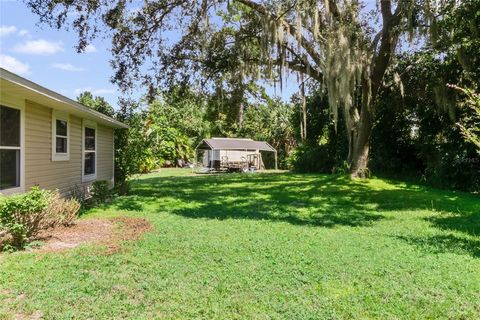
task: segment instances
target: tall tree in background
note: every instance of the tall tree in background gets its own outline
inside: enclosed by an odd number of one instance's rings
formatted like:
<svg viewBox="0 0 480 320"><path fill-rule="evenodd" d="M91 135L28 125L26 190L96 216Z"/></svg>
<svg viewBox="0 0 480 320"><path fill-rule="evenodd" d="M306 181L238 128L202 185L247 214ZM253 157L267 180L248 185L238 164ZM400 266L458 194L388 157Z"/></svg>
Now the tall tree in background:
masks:
<svg viewBox="0 0 480 320"><path fill-rule="evenodd" d="M82 92L77 98L77 101L82 104L95 110L108 116L113 117L115 112L113 108L104 98L100 96L96 96L94 97L92 93L88 91L84 91L86 92Z"/></svg>
<svg viewBox="0 0 480 320"><path fill-rule="evenodd" d="M377 95L382 87L386 70L390 65L400 37L405 34L413 38L419 32L426 31L431 22L441 18L446 4L455 4L454 0L439 1L429 0L381 0L377 7L368 12L364 9L367 2L358 0L347 0L340 2L332 0L305 0L257 1L245 0L223 1L163 0L139 4L133 1L117 0L75 2L68 0L26 0L33 11L39 15L42 21L58 27L72 24L79 36L78 51L82 50L101 31L112 34L112 64L115 74L112 80L123 89L131 88L136 82L147 86L152 97L161 83L188 83L207 78L212 71L231 67L227 59L212 59L212 40L219 34L224 35L223 47L215 46L220 55L226 51L234 54L235 68L239 70L241 78L266 78L281 82L286 70L306 75L326 88L329 102L334 119L338 119L339 110L343 111L349 144L348 160L351 165L352 176L363 176L367 171L370 138L374 121ZM173 44L171 40L171 30L181 31L181 38ZM217 62L228 62L224 66ZM99 25L102 21L106 30Z"/></svg>

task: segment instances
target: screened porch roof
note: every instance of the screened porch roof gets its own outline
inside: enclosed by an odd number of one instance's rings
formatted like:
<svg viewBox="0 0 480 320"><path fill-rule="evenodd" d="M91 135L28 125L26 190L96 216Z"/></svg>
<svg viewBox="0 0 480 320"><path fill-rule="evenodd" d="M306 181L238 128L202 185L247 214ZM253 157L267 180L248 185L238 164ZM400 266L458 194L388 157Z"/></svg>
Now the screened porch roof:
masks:
<svg viewBox="0 0 480 320"><path fill-rule="evenodd" d="M201 143L197 147L198 150L257 150L262 151L277 152L271 145L264 141L256 141L251 139L243 138L213 138L209 139L203 139Z"/></svg>

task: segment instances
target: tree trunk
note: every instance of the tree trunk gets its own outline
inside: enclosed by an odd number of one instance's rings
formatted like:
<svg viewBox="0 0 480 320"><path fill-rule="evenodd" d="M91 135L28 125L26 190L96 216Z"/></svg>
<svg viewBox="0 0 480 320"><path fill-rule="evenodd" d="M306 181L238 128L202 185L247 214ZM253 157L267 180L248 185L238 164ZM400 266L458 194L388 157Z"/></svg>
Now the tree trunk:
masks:
<svg viewBox="0 0 480 320"><path fill-rule="evenodd" d="M242 101L239 106L238 122L239 128L239 129L243 129L244 117L244 104Z"/></svg>
<svg viewBox="0 0 480 320"><path fill-rule="evenodd" d="M300 79L301 83L300 92L302 100L301 111L301 119L300 123L301 135L301 141L305 141L307 137L307 109L306 104L305 89L305 85L304 78L303 74L300 74Z"/></svg>
<svg viewBox="0 0 480 320"><path fill-rule="evenodd" d="M369 176L368 166L369 152L369 143L374 121L374 115L375 99L382 84L383 79L398 40L398 29L397 27L401 20L401 16L398 11L393 16L391 10L392 1L381 1L381 9L383 21L383 26L378 54L374 55L371 74L369 75L370 83L365 78L362 82L362 101L359 121L355 129L352 150L352 159L350 164L351 176L355 178L364 178Z"/></svg>
<svg viewBox="0 0 480 320"><path fill-rule="evenodd" d="M364 106L361 111L360 120L354 134L353 134L351 162L350 163L351 176L355 178L365 178L369 176L368 168L369 150L369 146L370 138L373 126L373 115L370 108Z"/></svg>

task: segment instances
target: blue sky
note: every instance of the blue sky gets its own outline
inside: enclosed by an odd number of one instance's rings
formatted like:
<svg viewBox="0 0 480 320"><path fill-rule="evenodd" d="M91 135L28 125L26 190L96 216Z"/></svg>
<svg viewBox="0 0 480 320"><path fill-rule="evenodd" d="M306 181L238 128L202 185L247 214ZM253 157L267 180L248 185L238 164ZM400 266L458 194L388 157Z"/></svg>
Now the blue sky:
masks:
<svg viewBox="0 0 480 320"><path fill-rule="evenodd" d="M104 97L115 107L119 96L118 88L109 81L112 71L109 62L111 55L109 51L110 42L99 39L91 44L84 53L78 54L74 48L77 38L75 33L51 28L46 25L39 25L37 16L32 13L22 1L0 0L0 66L61 94L74 99L83 91L88 90L94 94ZM292 94L299 90L293 74L282 90L268 86L267 91L272 95L278 95L287 101ZM134 96L138 97L142 93L140 89Z"/></svg>
<svg viewBox="0 0 480 320"><path fill-rule="evenodd" d="M24 77L70 98L76 98L79 92L89 90L95 94L104 96L111 103L116 105L118 94L118 89L108 81L112 73L109 63L110 54L108 50L108 43L96 42L91 45L85 53L79 54L75 52L76 35L63 30L53 29L46 25L37 25L38 17L31 13L24 3L20 1L10 1L0 0L0 65L5 68Z"/></svg>

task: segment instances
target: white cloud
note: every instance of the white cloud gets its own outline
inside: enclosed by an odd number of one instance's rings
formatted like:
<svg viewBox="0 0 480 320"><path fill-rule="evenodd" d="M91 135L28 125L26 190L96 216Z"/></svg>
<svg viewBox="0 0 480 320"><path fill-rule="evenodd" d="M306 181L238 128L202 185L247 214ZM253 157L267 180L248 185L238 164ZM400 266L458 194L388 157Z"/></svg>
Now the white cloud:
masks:
<svg viewBox="0 0 480 320"><path fill-rule="evenodd" d="M7 36L16 32L17 30L18 29L14 26L6 26L2 25L1 27L0 25L0 37L2 37Z"/></svg>
<svg viewBox="0 0 480 320"><path fill-rule="evenodd" d="M76 72L83 71L84 69L80 67L75 66L69 63L56 63L52 64L52 68L53 66L54 68L66 71L71 71Z"/></svg>
<svg viewBox="0 0 480 320"><path fill-rule="evenodd" d="M97 89L93 91L93 94L98 95L111 94L115 93L115 90L113 89L103 88L101 89Z"/></svg>
<svg viewBox="0 0 480 320"><path fill-rule="evenodd" d="M30 72L30 68L28 64L23 63L15 58L11 56L0 54L0 67L4 68L14 73L21 74L29 74Z"/></svg>
<svg viewBox="0 0 480 320"><path fill-rule="evenodd" d="M21 53L31 54L46 55L54 54L58 52L64 51L63 45L61 41L55 42L49 41L42 39L37 40L27 41L22 44L15 46L14 50Z"/></svg>
<svg viewBox="0 0 480 320"><path fill-rule="evenodd" d="M115 90L110 88L103 88L95 89L91 87L85 87L83 88L78 88L74 90L74 93L77 95L86 91L88 91L92 93L94 95L102 95L111 94L115 93Z"/></svg>
<svg viewBox="0 0 480 320"><path fill-rule="evenodd" d="M23 29L19 31L18 34L18 35L23 37L24 36L29 36L30 34L28 30L24 29Z"/></svg>
<svg viewBox="0 0 480 320"><path fill-rule="evenodd" d="M92 53L97 52L97 50L95 46L91 44L90 44L86 46L84 50L85 53Z"/></svg>

